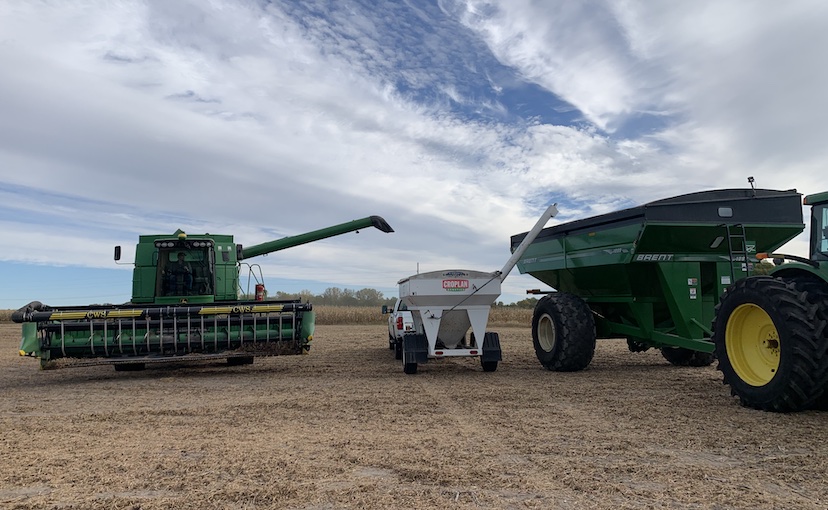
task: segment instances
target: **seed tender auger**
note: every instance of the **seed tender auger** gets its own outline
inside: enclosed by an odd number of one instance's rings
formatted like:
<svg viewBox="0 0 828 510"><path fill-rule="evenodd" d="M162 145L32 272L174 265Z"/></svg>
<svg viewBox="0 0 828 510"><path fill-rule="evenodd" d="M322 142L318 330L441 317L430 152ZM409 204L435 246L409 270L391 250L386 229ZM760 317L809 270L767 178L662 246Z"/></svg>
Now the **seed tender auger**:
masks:
<svg viewBox="0 0 828 510"><path fill-rule="evenodd" d="M536 355L543 366L553 371L576 371L587 367L593 356L596 338L625 338L632 352L658 347L665 358L674 365L705 366L718 357L724 381L745 406L774 411L804 410L828 398L828 192L806 196L803 203L812 206L810 258L762 253L772 252L802 232L802 195L793 190L782 191L749 188L713 190L672 197L629 209L561 224L543 230L516 263L521 273L528 273L554 289L537 302L532 321L532 335ZM776 259L768 275L751 275L762 258ZM511 236L512 248L516 250L528 234Z"/></svg>
<svg viewBox="0 0 828 510"><path fill-rule="evenodd" d="M369 227L388 233L394 231L382 217L372 216L365 218L248 247L235 243L232 235L189 235L180 230L171 235L141 235L136 248L131 302L121 305L64 306L56 307L32 302L13 313L12 320L22 324L21 355L39 357L42 368L112 364L116 370L140 370L148 363L224 359L231 365L250 364L255 356L304 353L309 350L314 331L315 317L311 304L295 300L266 300L260 266L246 263L251 258ZM241 270L243 266L256 278L255 299L239 300ZM120 259L120 247L115 248L115 259Z"/></svg>
<svg viewBox="0 0 828 510"><path fill-rule="evenodd" d="M498 333L485 331L491 306L501 293L501 285L522 254L550 218L557 214L556 204L552 204L543 214L500 271L486 272L462 269L450 269L412 275L399 281L399 298L413 314L415 332L405 334L395 347L398 358L402 360L403 369L406 374L416 374L418 363L425 363L430 359L439 359L449 357L479 357L484 371L488 372L495 371L502 357ZM465 337L471 327L471 335Z"/></svg>

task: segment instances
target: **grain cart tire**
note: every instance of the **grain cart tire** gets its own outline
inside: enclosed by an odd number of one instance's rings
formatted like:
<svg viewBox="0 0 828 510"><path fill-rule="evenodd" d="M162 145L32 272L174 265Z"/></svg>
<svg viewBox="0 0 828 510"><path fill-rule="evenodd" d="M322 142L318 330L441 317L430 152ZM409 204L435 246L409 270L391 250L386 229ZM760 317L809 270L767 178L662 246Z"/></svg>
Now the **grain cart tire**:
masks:
<svg viewBox="0 0 828 510"><path fill-rule="evenodd" d="M711 353L707 353L679 347L665 347L660 349L663 357L674 366L681 366L702 367L711 365L715 359L715 355Z"/></svg>
<svg viewBox="0 0 828 510"><path fill-rule="evenodd" d="M754 276L738 281L726 291L716 309L713 324L713 341L724 383L730 386L731 394L738 397L742 405L762 410L781 412L799 411L812 406L822 393L828 369L828 357L824 340L825 318L818 304L809 302L807 293L797 288L796 282L767 276Z"/></svg>
<svg viewBox="0 0 828 510"><path fill-rule="evenodd" d="M559 292L546 295L537 304L533 314L532 329L533 343L537 358L547 370L565 372L582 370L588 366L594 355L596 339L594 320L590 308L582 299L572 294Z"/></svg>

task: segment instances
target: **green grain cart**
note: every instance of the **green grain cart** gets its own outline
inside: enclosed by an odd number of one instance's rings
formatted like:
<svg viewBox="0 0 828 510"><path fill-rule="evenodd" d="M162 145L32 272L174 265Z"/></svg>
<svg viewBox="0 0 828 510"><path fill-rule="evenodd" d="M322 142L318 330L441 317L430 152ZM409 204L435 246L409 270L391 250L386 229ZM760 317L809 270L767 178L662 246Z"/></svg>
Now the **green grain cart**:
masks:
<svg viewBox="0 0 828 510"><path fill-rule="evenodd" d="M794 190L730 189L700 192L657 201L633 208L545 228L517 263L520 272L530 274L557 291L546 294L536 305L532 323L533 344L539 361L549 370L576 371L587 367L593 356L596 338L625 338L632 352L655 348L673 365L708 366L717 354L726 381L747 406L781 411L799 409L814 402L824 391L828 361L825 320L826 270L826 193L805 198L814 204L811 259L797 259L774 270L772 276L751 277L759 252L772 252L802 232L802 196ZM799 379L808 379L808 388L794 398L795 387L804 384ZM526 234L511 237L513 251Z"/></svg>
<svg viewBox="0 0 828 510"><path fill-rule="evenodd" d="M252 363L255 355L303 354L309 350L314 330L314 314L311 304L293 300L265 300L260 268L245 261L254 257L369 227L375 227L384 232L394 231L379 215L365 218L249 247L234 243L233 235L189 235L180 230L171 235L140 235L136 249L131 302L122 305L50 307L39 302L32 302L13 313L12 320L22 324L22 338L19 354L40 359L42 368L111 364L118 370L142 370L147 363L223 359L232 365ZM256 278L255 299L239 300L241 268ZM115 259L120 260L121 248L115 247Z"/></svg>

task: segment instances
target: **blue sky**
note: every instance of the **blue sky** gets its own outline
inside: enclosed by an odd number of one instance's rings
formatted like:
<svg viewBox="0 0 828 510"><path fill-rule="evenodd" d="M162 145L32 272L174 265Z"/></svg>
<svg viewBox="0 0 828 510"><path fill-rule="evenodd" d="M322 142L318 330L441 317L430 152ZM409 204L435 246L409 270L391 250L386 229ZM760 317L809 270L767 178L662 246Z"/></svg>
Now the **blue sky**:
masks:
<svg viewBox="0 0 828 510"><path fill-rule="evenodd" d="M509 257L509 236L529 229L550 201L559 202L559 223L679 194L715 188L744 187L750 174L761 188L825 191L828 30L828 3L820 1L698 0L693 2L603 1L426 1L270 2L246 0L180 1L54 1L6 0L0 8L0 194L0 308L16 308L35 299L54 305L128 301L132 268L112 262L112 246L122 245L129 261L139 234L225 232L246 246L371 215L382 215L397 231L391 235L365 230L258 258L270 292L373 287L395 296L397 280L416 272L452 268L497 270ZM504 282L503 301L519 300L539 282L516 271ZM788 252L803 254L807 248L803 236L786 246Z"/></svg>

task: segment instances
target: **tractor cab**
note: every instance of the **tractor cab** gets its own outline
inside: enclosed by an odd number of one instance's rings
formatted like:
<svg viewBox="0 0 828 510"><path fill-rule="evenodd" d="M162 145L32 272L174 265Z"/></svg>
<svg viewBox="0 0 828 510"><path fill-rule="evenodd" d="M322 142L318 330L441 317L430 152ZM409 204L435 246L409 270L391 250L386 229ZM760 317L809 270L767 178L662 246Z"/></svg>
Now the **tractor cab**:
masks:
<svg viewBox="0 0 828 510"><path fill-rule="evenodd" d="M812 205L811 218L811 250L810 257L812 261L819 262L824 262L828 261L828 192L805 196L805 205Z"/></svg>

